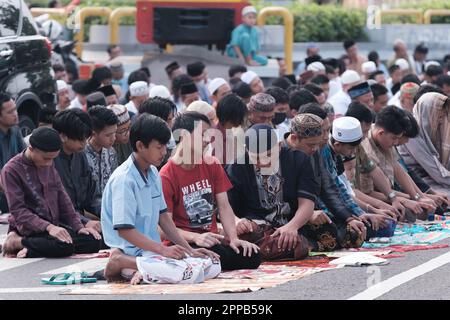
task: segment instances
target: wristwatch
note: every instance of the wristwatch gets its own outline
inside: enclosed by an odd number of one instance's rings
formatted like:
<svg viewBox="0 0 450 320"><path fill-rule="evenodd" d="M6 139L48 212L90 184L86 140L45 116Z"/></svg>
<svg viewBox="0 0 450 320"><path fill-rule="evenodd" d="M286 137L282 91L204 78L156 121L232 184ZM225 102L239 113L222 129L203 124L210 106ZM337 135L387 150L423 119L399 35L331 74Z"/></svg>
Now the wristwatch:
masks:
<svg viewBox="0 0 450 320"><path fill-rule="evenodd" d="M416 193L415 197L414 195L414 200L417 201L421 199L421 195L418 193Z"/></svg>
<svg viewBox="0 0 450 320"><path fill-rule="evenodd" d="M396 198L396 193L397 192L393 191L389 193L388 197L391 202Z"/></svg>

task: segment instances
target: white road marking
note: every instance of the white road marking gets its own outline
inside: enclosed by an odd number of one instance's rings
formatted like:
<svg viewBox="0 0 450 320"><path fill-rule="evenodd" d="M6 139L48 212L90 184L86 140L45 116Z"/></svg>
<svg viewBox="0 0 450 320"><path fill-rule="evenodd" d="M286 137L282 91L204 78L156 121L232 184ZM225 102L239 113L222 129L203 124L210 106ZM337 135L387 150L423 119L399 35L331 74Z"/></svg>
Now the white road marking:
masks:
<svg viewBox="0 0 450 320"><path fill-rule="evenodd" d="M387 293L397 287L403 284L423 275L449 263L450 263L450 251L418 266L401 273L377 284L358 294L348 299L349 300L373 300Z"/></svg>
<svg viewBox="0 0 450 320"><path fill-rule="evenodd" d="M0 258L0 272L8 270L26 265L32 263L43 260L43 258L29 258L25 259L7 258Z"/></svg>
<svg viewBox="0 0 450 320"><path fill-rule="evenodd" d="M52 275L62 273L83 272L92 273L104 269L109 259L101 258L94 258L88 260L73 264L60 268L47 271L40 274L41 275Z"/></svg>

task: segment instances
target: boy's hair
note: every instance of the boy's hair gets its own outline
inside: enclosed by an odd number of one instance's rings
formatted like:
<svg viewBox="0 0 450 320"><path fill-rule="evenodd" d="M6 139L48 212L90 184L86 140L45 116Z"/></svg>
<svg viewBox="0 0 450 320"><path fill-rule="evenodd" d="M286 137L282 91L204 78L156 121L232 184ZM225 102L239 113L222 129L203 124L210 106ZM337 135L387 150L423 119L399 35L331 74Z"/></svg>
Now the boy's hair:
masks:
<svg viewBox="0 0 450 320"><path fill-rule="evenodd" d="M193 82L192 78L189 75L185 74L181 74L172 79L172 81L171 85L173 96L174 94L174 100L177 101L180 97L179 93L181 89L181 87L185 84Z"/></svg>
<svg viewBox="0 0 450 320"><path fill-rule="evenodd" d="M369 75L369 79L375 80L376 76L379 75L384 75L384 72L380 70L376 70L378 71L375 71Z"/></svg>
<svg viewBox="0 0 450 320"><path fill-rule="evenodd" d="M130 85L135 82L142 81L147 82L147 84L149 80L147 75L146 72L140 69L139 69L130 73L127 83Z"/></svg>
<svg viewBox="0 0 450 320"><path fill-rule="evenodd" d="M236 94L239 97L243 99L246 99L251 97L252 95L251 87L246 83L242 81L238 81L232 88L232 92Z"/></svg>
<svg viewBox="0 0 450 320"><path fill-rule="evenodd" d="M284 90L287 90L288 87L292 85L292 83L288 78L284 77L278 77L280 78L276 78L272 83L272 86L280 88Z"/></svg>
<svg viewBox="0 0 450 320"><path fill-rule="evenodd" d="M80 109L67 109L57 113L53 119L53 128L59 132L66 135L70 139L75 140L82 141L90 137L92 133L92 121L89 115L85 112Z"/></svg>
<svg viewBox="0 0 450 320"><path fill-rule="evenodd" d="M54 117L57 112L57 111L51 108L47 107L48 108L44 108L40 109L38 119L39 123L52 124L53 122Z"/></svg>
<svg viewBox="0 0 450 320"><path fill-rule="evenodd" d="M314 102L317 103L317 99L315 97L309 90L302 88L302 89L294 91L292 93L289 98L289 106L291 110L299 110L300 107L305 104Z"/></svg>
<svg viewBox="0 0 450 320"><path fill-rule="evenodd" d="M112 51L112 50L118 47L118 45L114 45L116 44L112 45L110 45L107 47L107 51L110 55Z"/></svg>
<svg viewBox="0 0 450 320"><path fill-rule="evenodd" d="M138 141L141 141L147 148L153 139L164 145L168 143L171 137L171 132L165 121L158 117L150 114L145 113L137 117L136 121L132 125L130 131L130 141L133 152L137 152L137 147L136 145Z"/></svg>
<svg viewBox="0 0 450 320"><path fill-rule="evenodd" d="M235 94L231 93L220 100L217 105L216 112L217 117L219 121L222 125L228 122L232 123L234 125L241 125L244 121L246 115L248 111L247 107L243 101Z"/></svg>
<svg viewBox="0 0 450 320"><path fill-rule="evenodd" d="M346 50L355 45L355 41L351 39L347 40L346 39L343 43L343 46L345 50Z"/></svg>
<svg viewBox="0 0 450 320"><path fill-rule="evenodd" d="M310 82L319 86L323 84L326 84L330 82L329 78L326 75L320 74L315 76L310 80Z"/></svg>
<svg viewBox="0 0 450 320"><path fill-rule="evenodd" d="M373 94L374 100L376 101L379 97L383 95L388 94L388 90L385 86L378 83L375 83L369 86Z"/></svg>
<svg viewBox="0 0 450 320"><path fill-rule="evenodd" d="M139 70L144 72L147 76L149 79L151 76L151 72L149 68L147 67L143 67L139 69Z"/></svg>
<svg viewBox="0 0 450 320"><path fill-rule="evenodd" d="M92 73L92 78L98 81L99 82L101 82L106 79L111 79L112 77L112 73L110 69L108 67L104 66L102 67L96 68Z"/></svg>
<svg viewBox="0 0 450 320"><path fill-rule="evenodd" d="M384 108L377 114L375 124L377 127L382 128L388 132L397 135L404 133L407 129L408 125L408 119L403 110L395 106L391 105Z"/></svg>
<svg viewBox="0 0 450 320"><path fill-rule="evenodd" d="M237 73L243 73L247 72L247 67L243 65L231 65L228 71L229 78L233 78Z"/></svg>
<svg viewBox="0 0 450 320"><path fill-rule="evenodd" d="M442 89L435 85L431 84L424 84L426 85L421 85L419 89L413 99L414 105L420 98L420 97L426 93L430 92L434 92L439 93L445 95L445 93Z"/></svg>
<svg viewBox="0 0 450 320"><path fill-rule="evenodd" d="M450 75L444 74L439 76L438 77L435 83L439 88L443 88L444 85L449 86L450 86Z"/></svg>
<svg viewBox="0 0 450 320"><path fill-rule="evenodd" d="M404 133L405 136L412 139L415 138L419 135L419 127L417 122L412 113L406 110L404 110L406 117L408 120L408 124L407 128Z"/></svg>
<svg viewBox="0 0 450 320"><path fill-rule="evenodd" d="M304 85L304 88L311 92L314 96L318 96L325 92L324 91L321 87L316 84L312 83L308 83Z"/></svg>
<svg viewBox="0 0 450 320"><path fill-rule="evenodd" d="M5 93L0 93L0 115L1 113L3 108L3 104L10 101L12 98L9 94Z"/></svg>
<svg viewBox="0 0 450 320"><path fill-rule="evenodd" d="M308 103L304 105L301 106L298 111L299 114L304 114L306 113L313 114L319 117L323 120L325 120L326 119L328 115L326 111L322 108L321 108L319 104L315 102L311 103Z"/></svg>
<svg viewBox="0 0 450 320"><path fill-rule="evenodd" d="M379 55L377 51L372 51L370 52L369 52L368 56L368 60L373 62L376 63L377 63L378 58L379 60Z"/></svg>
<svg viewBox="0 0 450 320"><path fill-rule="evenodd" d="M148 114L154 115L162 119L167 122L169 117L170 113L176 110L176 106L171 100L159 97L153 97L155 98L150 98L143 102L139 110L139 114L147 113Z"/></svg>
<svg viewBox="0 0 450 320"><path fill-rule="evenodd" d="M276 104L288 104L289 102L289 97L285 90L279 87L270 87L265 90L265 93L271 95L275 100Z"/></svg>
<svg viewBox="0 0 450 320"><path fill-rule="evenodd" d="M91 117L93 130L96 132L98 132L102 131L105 127L115 125L117 125L119 122L118 118L113 111L103 106L101 106L97 105L90 108L88 111L89 116Z"/></svg>
<svg viewBox="0 0 450 320"><path fill-rule="evenodd" d="M443 74L443 68L440 66L435 65L431 65L426 69L425 74L430 77L437 76Z"/></svg>
<svg viewBox="0 0 450 320"><path fill-rule="evenodd" d="M64 65L60 64L56 64L52 65L52 67L55 73L57 72L61 72L66 71L66 69Z"/></svg>
<svg viewBox="0 0 450 320"><path fill-rule="evenodd" d="M395 64L394 64L388 68L389 75L392 75L395 71L400 70L400 66L399 66Z"/></svg>
<svg viewBox="0 0 450 320"><path fill-rule="evenodd" d="M406 74L401 80L401 84L403 84L409 82L415 83L419 85L420 87L421 82L417 75L413 74Z"/></svg>
<svg viewBox="0 0 450 320"><path fill-rule="evenodd" d="M180 143L180 130L186 130L190 133L192 133L196 127L196 123L202 121L210 125L212 124L207 116L197 112L185 112L180 114L174 119L174 123L172 129L176 143Z"/></svg>
<svg viewBox="0 0 450 320"><path fill-rule="evenodd" d="M373 123L374 116L372 111L365 104L355 101L350 104L346 113L345 116L348 116L353 117L357 119L362 123Z"/></svg>

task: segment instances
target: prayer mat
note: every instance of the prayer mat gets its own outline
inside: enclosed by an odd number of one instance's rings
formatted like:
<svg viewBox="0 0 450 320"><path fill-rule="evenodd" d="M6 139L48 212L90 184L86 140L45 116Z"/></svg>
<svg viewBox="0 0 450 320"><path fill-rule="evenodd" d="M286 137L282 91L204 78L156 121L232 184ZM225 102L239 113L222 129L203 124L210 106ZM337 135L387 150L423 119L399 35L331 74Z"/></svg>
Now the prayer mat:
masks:
<svg viewBox="0 0 450 320"><path fill-rule="evenodd" d="M221 273L218 278L208 280L203 283L197 284L145 284L134 286L127 284L100 284L96 285L79 287L63 293L63 295L114 295L137 294L189 294L226 293L251 292L273 287L320 272L335 269L335 267L321 268L311 268L283 265L264 265L255 270L239 270Z"/></svg>
<svg viewBox="0 0 450 320"><path fill-rule="evenodd" d="M339 258L350 255L354 253L364 253L379 257L383 256L383 257L391 253L392 251L393 250L379 249L375 249L355 248L352 248L348 249L343 249L335 251L329 252L311 252L310 255L313 256L319 256L323 255L328 257L331 258Z"/></svg>
<svg viewBox="0 0 450 320"><path fill-rule="evenodd" d="M69 257L71 259L84 259L103 258L109 258L110 254L110 251L108 250L103 250L97 253L85 254L75 254Z"/></svg>

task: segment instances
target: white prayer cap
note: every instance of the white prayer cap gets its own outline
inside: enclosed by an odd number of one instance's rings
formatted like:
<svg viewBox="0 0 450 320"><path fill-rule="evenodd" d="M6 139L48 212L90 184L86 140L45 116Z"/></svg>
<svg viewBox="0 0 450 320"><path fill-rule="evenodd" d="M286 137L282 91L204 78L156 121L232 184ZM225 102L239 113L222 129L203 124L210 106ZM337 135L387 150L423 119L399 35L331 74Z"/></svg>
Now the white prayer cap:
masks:
<svg viewBox="0 0 450 320"><path fill-rule="evenodd" d="M346 85L358 82L361 80L359 75L356 71L352 70L346 70L341 76L341 81L343 85Z"/></svg>
<svg viewBox="0 0 450 320"><path fill-rule="evenodd" d="M376 64L372 61L367 61L362 64L362 72L365 73L370 73L368 74L375 72L377 69Z"/></svg>
<svg viewBox="0 0 450 320"><path fill-rule="evenodd" d="M253 6L247 6L242 9L242 16L244 16L250 13L255 13L256 15L257 11L256 8Z"/></svg>
<svg viewBox="0 0 450 320"><path fill-rule="evenodd" d="M427 70L429 66L433 65L437 66L441 66L441 64L439 62L435 61L431 60L433 61L427 61L424 66L425 71Z"/></svg>
<svg viewBox="0 0 450 320"><path fill-rule="evenodd" d="M209 92L212 94L213 94L223 85L227 84L227 82L222 78L214 78L210 83L208 87Z"/></svg>
<svg viewBox="0 0 450 320"><path fill-rule="evenodd" d="M399 66L401 70L408 70L410 66L409 65L408 61L402 58L395 60L395 64Z"/></svg>
<svg viewBox="0 0 450 320"><path fill-rule="evenodd" d="M165 86L161 85L155 85L157 86L153 86L150 90L149 96L150 98L159 97L167 99L171 99L171 95L169 90Z"/></svg>
<svg viewBox="0 0 450 320"><path fill-rule="evenodd" d="M246 83L250 85L251 82L258 76L255 72L251 71L247 71L241 75L241 80Z"/></svg>
<svg viewBox="0 0 450 320"><path fill-rule="evenodd" d="M344 143L350 143L355 142L359 140L363 137L361 126L359 120L353 117L341 117L333 121L333 125L332 136L336 141Z"/></svg>
<svg viewBox="0 0 450 320"><path fill-rule="evenodd" d="M133 83L132 83L129 88L130 92L130 96L135 97L145 96L149 96L149 89L148 84L144 81L138 81Z"/></svg>
<svg viewBox="0 0 450 320"><path fill-rule="evenodd" d="M68 88L68 86L66 82L62 80L58 80L56 81L57 83L57 90L58 92Z"/></svg>
<svg viewBox="0 0 450 320"><path fill-rule="evenodd" d="M321 62L317 61L312 63L307 66L307 71L319 72L320 71L325 71L325 67Z"/></svg>

